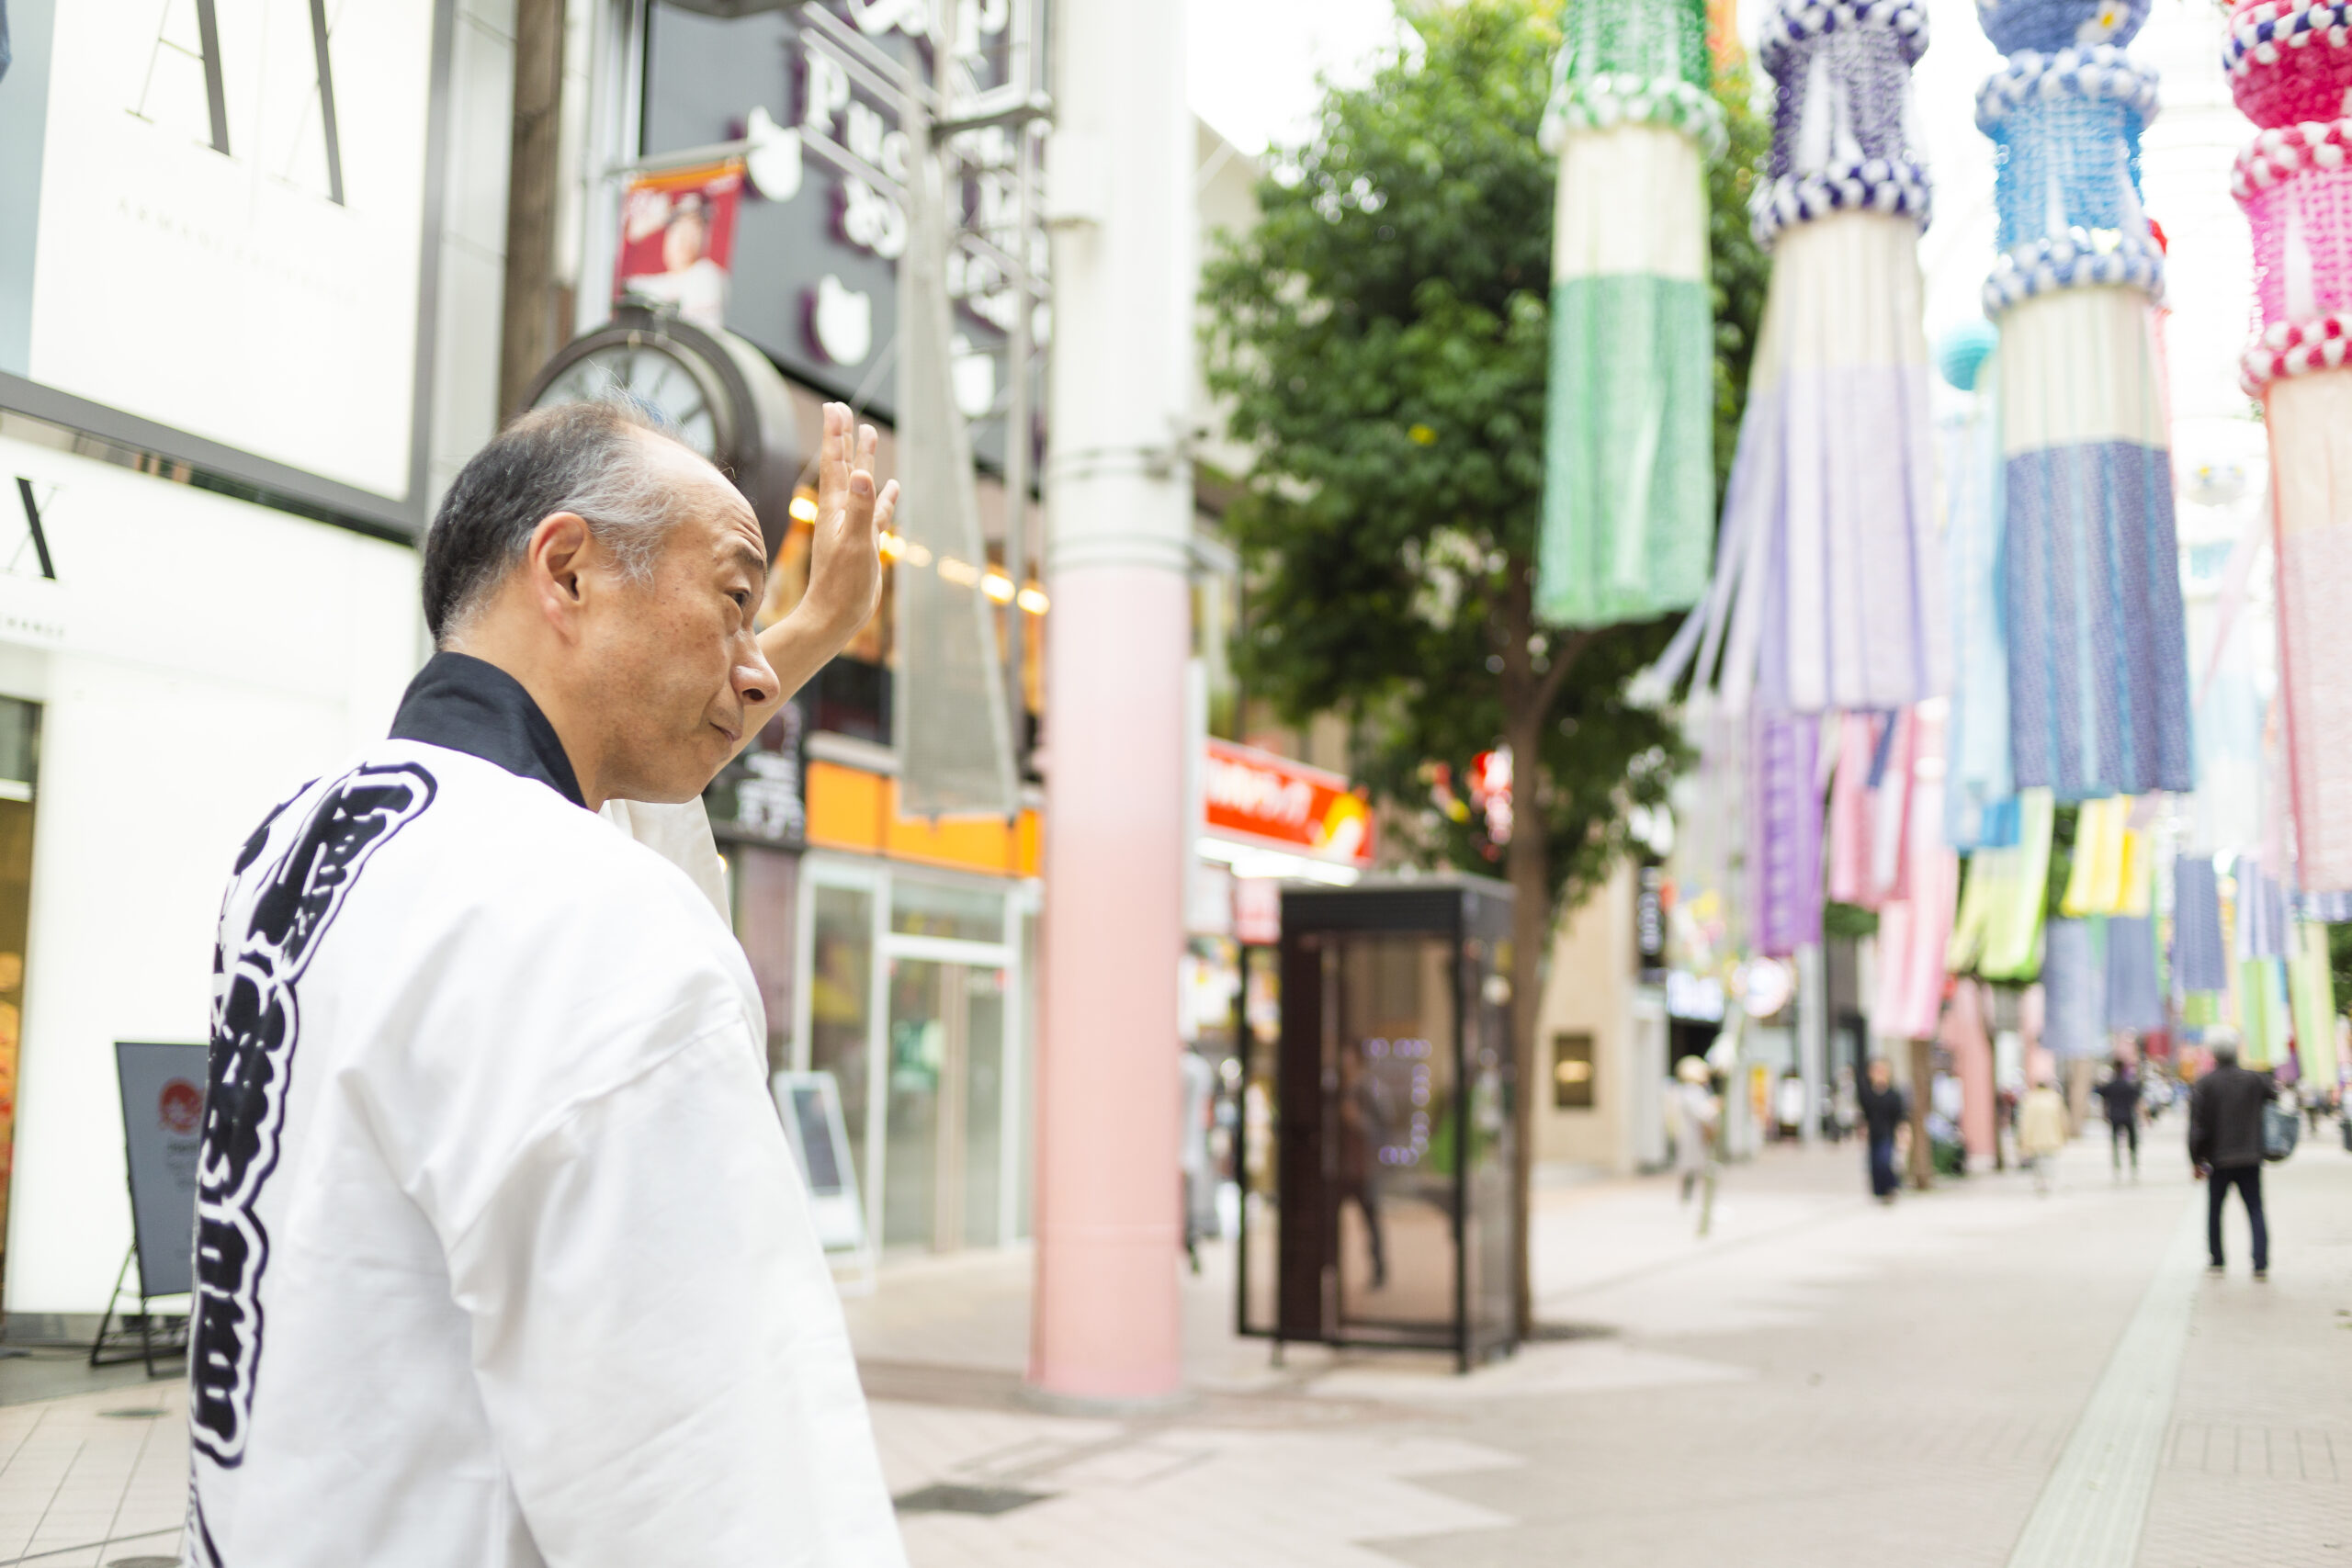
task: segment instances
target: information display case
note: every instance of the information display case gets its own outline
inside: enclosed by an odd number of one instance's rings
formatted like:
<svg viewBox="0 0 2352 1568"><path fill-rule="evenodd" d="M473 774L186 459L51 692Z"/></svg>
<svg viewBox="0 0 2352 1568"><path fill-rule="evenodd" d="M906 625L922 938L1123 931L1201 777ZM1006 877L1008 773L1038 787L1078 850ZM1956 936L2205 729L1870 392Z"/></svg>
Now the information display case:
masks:
<svg viewBox="0 0 2352 1568"><path fill-rule="evenodd" d="M1514 1086L1510 1043L1511 889L1498 881L1451 875L1283 891L1279 964L1280 1027L1264 1032L1246 1029L1238 1321L1242 1332L1288 1341L1448 1349L1464 1371L1515 1348Z"/></svg>

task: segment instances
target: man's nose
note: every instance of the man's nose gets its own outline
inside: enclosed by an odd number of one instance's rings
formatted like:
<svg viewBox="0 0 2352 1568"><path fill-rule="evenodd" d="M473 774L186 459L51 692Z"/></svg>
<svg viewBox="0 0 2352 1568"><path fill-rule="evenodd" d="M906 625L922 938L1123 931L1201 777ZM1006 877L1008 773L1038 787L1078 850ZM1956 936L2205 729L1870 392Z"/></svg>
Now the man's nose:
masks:
<svg viewBox="0 0 2352 1568"><path fill-rule="evenodd" d="M763 705L774 700L780 691L780 680L754 643L739 657L733 669L733 683L741 698L749 705Z"/></svg>

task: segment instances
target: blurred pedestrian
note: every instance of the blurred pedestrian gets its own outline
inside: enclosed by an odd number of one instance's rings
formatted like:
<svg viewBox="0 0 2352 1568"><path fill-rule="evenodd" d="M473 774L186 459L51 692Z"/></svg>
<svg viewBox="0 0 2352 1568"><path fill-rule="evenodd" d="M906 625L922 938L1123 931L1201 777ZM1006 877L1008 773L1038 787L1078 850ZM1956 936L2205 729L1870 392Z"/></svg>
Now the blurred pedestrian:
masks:
<svg viewBox="0 0 2352 1568"><path fill-rule="evenodd" d="M1858 1092L1859 1108L1865 1130L1869 1175L1872 1195L1882 1203L1892 1204L1899 1185L1894 1165L1896 1131L1906 1123L1908 1106L1905 1094L1894 1086L1891 1065L1883 1057L1874 1057L1868 1063L1866 1085Z"/></svg>
<svg viewBox="0 0 2352 1568"><path fill-rule="evenodd" d="M2261 1185L2264 1147L2264 1115L2271 1097L2271 1087L2262 1076L2239 1066L2236 1041L2227 1035L2209 1042L2214 1066L2193 1085L2189 1104L2188 1153L2196 1173L2208 1181L2210 1269L2216 1273L2223 1270L2222 1214L2227 1193L2234 1187L2245 1206L2251 1229L2254 1279L2267 1279L2268 1243Z"/></svg>
<svg viewBox="0 0 2352 1568"><path fill-rule="evenodd" d="M1832 1099L1831 1135L1835 1141L1841 1142L1853 1135L1860 1123L1860 1110L1854 1069L1849 1063L1838 1067Z"/></svg>
<svg viewBox="0 0 2352 1568"><path fill-rule="evenodd" d="M2132 1175L2136 1181L2139 1172L2139 1114L2143 1096L2140 1080L2129 1060L2118 1055L2109 1073L2095 1090L2102 1101L2110 1134L2111 1168L2118 1180L2122 1173L2124 1150L2128 1143Z"/></svg>
<svg viewBox="0 0 2352 1568"><path fill-rule="evenodd" d="M1793 1068L1785 1071L1777 1087L1775 1100L1776 1136L1784 1141L1797 1140L1803 1135L1806 1094L1804 1081Z"/></svg>
<svg viewBox="0 0 2352 1568"><path fill-rule="evenodd" d="M2041 1077L2029 1089L2018 1106L2016 1135L2020 1156L2033 1172L2037 1193L2046 1197L2052 1189L2057 1157L2069 1140L2066 1101L2047 1077Z"/></svg>
<svg viewBox="0 0 2352 1568"><path fill-rule="evenodd" d="M1680 1200L1686 1204L1711 1165L1720 1127L1721 1106L1710 1084L1710 1072L1702 1056L1686 1055L1677 1064L1677 1085L1673 1096L1676 1167L1679 1178Z"/></svg>

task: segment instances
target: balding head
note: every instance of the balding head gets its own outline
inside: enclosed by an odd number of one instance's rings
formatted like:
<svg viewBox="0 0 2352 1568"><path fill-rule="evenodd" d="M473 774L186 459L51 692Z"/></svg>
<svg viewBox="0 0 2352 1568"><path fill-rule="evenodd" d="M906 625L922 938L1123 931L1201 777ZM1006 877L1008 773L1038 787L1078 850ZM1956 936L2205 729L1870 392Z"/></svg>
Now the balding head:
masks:
<svg viewBox="0 0 2352 1568"><path fill-rule="evenodd" d="M675 515L675 492L659 481L650 443L694 455L633 409L616 401L571 403L535 411L517 418L467 464L442 502L427 536L423 561L423 591L427 625L439 647L481 607L508 572L520 563L533 531L543 518L563 512L580 515L624 569L643 581Z"/></svg>
<svg viewBox="0 0 2352 1568"><path fill-rule="evenodd" d="M608 797L680 802L701 791L780 694L776 676L759 651L752 617L763 594L766 563L758 523L746 501L707 461L618 405L592 402L537 411L516 421L467 465L442 504L426 541L423 576L426 619L439 648L481 658L516 677L555 727L592 808Z"/></svg>

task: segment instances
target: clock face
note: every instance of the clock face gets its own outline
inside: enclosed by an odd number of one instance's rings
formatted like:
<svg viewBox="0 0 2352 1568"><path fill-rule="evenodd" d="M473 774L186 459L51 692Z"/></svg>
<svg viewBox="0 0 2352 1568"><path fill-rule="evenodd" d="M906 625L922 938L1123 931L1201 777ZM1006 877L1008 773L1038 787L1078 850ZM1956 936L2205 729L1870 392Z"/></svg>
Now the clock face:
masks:
<svg viewBox="0 0 2352 1568"><path fill-rule="evenodd" d="M536 400L536 406L546 407L573 402L628 399L659 412L684 443L707 458L724 465L730 456L720 451L721 433L715 378L698 370L669 345L642 340L633 343L613 343L590 351L564 367Z"/></svg>

